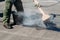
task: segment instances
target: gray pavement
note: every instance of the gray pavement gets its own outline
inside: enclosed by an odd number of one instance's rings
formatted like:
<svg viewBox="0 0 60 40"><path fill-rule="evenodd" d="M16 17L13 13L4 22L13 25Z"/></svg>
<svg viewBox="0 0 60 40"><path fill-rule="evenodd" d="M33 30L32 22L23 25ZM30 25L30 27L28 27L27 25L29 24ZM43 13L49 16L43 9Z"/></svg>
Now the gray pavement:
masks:
<svg viewBox="0 0 60 40"><path fill-rule="evenodd" d="M15 26L13 26L14 27L14 29L6 29L3 27L2 18L0 18L0 40L60 40L60 31L59 30L48 30L48 29L41 29L41 30L36 30L36 27L25 27L21 25L15 25ZM60 13L60 3L57 4L53 6L50 6L50 7L42 7L45 13L46 12L46 13L55 13L55 14L59 14ZM23 1L24 9L26 12L27 10L31 10L32 9L32 10L36 10L36 9L34 9L34 7L32 3L32 0L22 0ZM60 28L60 19L59 18L60 18L60 16L58 16L54 19L54 21L56 23L57 26L57 28ZM0 14L3 10L4 9L4 2L0 2ZM41 5L43 5L43 3L41 2ZM15 10L15 8L13 7L13 10ZM48 4L48 3L45 2L44 4L46 3L46 4ZM45 0L41 0L41 1L45 1ZM53 0L53 1L56 1L56 0ZM49 4L52 3L50 2ZM57 0L58 2L59 0ZM51 1L51 0L50 0ZM46 6L47 6L47 5Z"/></svg>

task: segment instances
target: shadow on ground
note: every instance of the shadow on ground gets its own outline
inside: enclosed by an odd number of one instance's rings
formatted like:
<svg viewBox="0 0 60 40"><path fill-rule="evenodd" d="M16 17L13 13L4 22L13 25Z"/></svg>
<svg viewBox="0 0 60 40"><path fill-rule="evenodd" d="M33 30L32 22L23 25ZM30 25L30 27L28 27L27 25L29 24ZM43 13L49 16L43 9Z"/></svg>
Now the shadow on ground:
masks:
<svg viewBox="0 0 60 40"><path fill-rule="evenodd" d="M52 22L46 22L45 25L47 26L46 30L50 30L60 32L60 28L58 28L56 24ZM35 24L35 26L31 26L23 25L25 27L29 27L34 28L34 27L38 30L42 30L46 28L41 28L36 26Z"/></svg>
<svg viewBox="0 0 60 40"><path fill-rule="evenodd" d="M55 31L60 32L60 28L58 28L56 24L52 22L48 22L46 23L45 23L47 27L47 30L51 30Z"/></svg>

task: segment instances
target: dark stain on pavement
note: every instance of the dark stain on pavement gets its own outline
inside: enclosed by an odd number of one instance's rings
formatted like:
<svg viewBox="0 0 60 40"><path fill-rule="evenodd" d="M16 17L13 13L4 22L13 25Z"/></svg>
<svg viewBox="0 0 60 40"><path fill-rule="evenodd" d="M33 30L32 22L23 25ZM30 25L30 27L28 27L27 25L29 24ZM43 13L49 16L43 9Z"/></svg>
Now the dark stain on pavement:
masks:
<svg viewBox="0 0 60 40"><path fill-rule="evenodd" d="M6 1L4 0L0 0L0 2Z"/></svg>

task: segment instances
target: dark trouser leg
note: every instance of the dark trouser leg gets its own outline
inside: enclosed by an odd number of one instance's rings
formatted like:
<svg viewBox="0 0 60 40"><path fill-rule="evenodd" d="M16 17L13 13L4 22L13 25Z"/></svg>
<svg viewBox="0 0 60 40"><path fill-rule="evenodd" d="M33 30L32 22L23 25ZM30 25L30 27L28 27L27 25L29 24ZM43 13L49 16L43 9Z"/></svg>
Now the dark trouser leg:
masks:
<svg viewBox="0 0 60 40"><path fill-rule="evenodd" d="M22 2L21 0L16 0L14 3L15 9L16 7L17 12L23 12L24 11L23 7ZM17 23L19 18L18 19L18 15L13 15L14 24L15 23ZM22 19L23 19L23 18L22 17Z"/></svg>
<svg viewBox="0 0 60 40"><path fill-rule="evenodd" d="M9 24L10 20L11 11L12 5L11 0L5 0L5 8L3 14L3 24L7 24L5 23Z"/></svg>
<svg viewBox="0 0 60 40"><path fill-rule="evenodd" d="M16 0L14 3L15 8L16 6L17 11L24 11L23 7L22 2L21 0Z"/></svg>

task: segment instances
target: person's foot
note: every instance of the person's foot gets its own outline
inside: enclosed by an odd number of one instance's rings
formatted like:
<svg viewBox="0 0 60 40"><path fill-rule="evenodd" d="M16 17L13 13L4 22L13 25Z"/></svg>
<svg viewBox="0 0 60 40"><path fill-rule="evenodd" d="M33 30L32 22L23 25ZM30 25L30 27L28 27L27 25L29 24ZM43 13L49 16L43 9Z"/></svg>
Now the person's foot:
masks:
<svg viewBox="0 0 60 40"><path fill-rule="evenodd" d="M7 24L2 25L7 29L13 29L13 27Z"/></svg>

